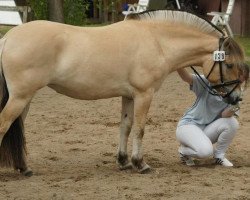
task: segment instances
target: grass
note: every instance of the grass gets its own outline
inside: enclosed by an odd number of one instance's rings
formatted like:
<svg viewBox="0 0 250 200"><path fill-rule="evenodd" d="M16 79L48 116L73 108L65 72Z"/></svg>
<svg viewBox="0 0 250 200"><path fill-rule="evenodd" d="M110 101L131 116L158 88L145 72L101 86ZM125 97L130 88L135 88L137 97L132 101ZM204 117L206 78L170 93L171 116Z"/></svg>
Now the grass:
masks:
<svg viewBox="0 0 250 200"><path fill-rule="evenodd" d="M240 43L244 48L246 52L247 56L250 56L250 37L241 37L237 36L236 38L235 36L236 41Z"/></svg>
<svg viewBox="0 0 250 200"><path fill-rule="evenodd" d="M236 41L240 43L244 49L245 51L245 53L247 57L247 59L246 59L248 64L250 65L250 37L236 37L236 39L235 37Z"/></svg>
<svg viewBox="0 0 250 200"><path fill-rule="evenodd" d="M1 25L0 28L0 37L4 35L12 28L14 27L12 26L7 26Z"/></svg>

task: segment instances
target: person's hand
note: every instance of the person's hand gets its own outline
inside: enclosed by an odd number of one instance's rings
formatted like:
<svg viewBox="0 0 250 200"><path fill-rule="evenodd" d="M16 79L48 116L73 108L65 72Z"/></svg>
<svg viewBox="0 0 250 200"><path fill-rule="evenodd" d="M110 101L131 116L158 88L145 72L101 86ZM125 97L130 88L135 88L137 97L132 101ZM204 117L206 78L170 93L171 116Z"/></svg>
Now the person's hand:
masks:
<svg viewBox="0 0 250 200"><path fill-rule="evenodd" d="M236 114L238 110L239 112L240 106L239 108L239 104L235 104L237 105L230 105L226 108L224 110L221 114L221 117L224 118L233 117L231 116L238 115Z"/></svg>

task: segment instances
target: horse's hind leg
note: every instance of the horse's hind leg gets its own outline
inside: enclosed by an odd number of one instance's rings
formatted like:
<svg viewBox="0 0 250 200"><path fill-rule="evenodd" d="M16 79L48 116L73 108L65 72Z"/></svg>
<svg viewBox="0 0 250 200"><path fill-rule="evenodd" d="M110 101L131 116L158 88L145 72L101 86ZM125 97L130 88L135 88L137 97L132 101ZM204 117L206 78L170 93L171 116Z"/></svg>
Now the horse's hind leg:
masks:
<svg viewBox="0 0 250 200"><path fill-rule="evenodd" d="M144 129L145 127L147 114L153 97L154 90L153 89L142 93L136 94L135 98L134 99L134 121L132 129L133 137L133 145L132 158L131 160L134 167L141 173L146 173L150 170L150 166L145 163L143 159L142 141L144 134Z"/></svg>
<svg viewBox="0 0 250 200"><path fill-rule="evenodd" d="M130 134L132 125L133 123L133 115L134 103L133 99L129 99L125 97L122 97L122 110L121 117L120 134L120 138L118 152L117 160L119 165L119 168L122 170L132 168L132 164L128 161L127 146L129 134Z"/></svg>
<svg viewBox="0 0 250 200"><path fill-rule="evenodd" d="M25 176L32 176L33 174L32 170L28 167L27 163L26 161L26 165L22 168L19 168L21 174L23 174ZM21 116L23 123L24 123L28 113L30 106L30 102L29 102L24 109L21 115ZM25 157L25 162L26 160L26 155L24 155Z"/></svg>
<svg viewBox="0 0 250 200"><path fill-rule="evenodd" d="M0 152L1 157L0 161L0 165L7 166L12 166L16 169L20 170L20 172L27 176L32 175L32 171L28 169L26 162L26 155L25 138L23 132L23 127L21 114L22 114L24 109L30 101L31 97L21 98L10 96L0 115L0 145L1 143Z"/></svg>

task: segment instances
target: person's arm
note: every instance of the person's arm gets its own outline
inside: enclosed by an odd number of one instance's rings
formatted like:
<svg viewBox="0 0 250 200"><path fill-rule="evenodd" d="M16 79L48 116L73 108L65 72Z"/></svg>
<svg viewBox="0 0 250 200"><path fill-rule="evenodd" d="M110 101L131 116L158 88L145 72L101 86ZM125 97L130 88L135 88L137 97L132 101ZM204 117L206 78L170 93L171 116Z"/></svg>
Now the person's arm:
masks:
<svg viewBox="0 0 250 200"><path fill-rule="evenodd" d="M191 73L190 73L185 69L178 69L177 71L182 80L186 82L190 85L192 85L193 81L193 78Z"/></svg>

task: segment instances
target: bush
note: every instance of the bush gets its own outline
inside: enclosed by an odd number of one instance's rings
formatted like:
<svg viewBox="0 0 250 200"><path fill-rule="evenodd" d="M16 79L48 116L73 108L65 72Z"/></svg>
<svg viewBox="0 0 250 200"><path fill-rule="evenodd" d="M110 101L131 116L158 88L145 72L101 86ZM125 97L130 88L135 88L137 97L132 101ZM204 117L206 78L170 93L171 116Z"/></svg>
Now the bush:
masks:
<svg viewBox="0 0 250 200"><path fill-rule="evenodd" d="M87 17L86 13L89 9L89 5L88 0L64 0L64 19L66 24L78 25L82 25L86 23ZM48 20L48 8L47 1L49 0L28 0L28 5L32 8L34 19L39 20Z"/></svg>
<svg viewBox="0 0 250 200"><path fill-rule="evenodd" d="M64 10L65 22L66 24L79 25L83 25L85 22L86 24L87 17L86 12L87 12L89 8L89 4L87 0L65 0L64 3Z"/></svg>
<svg viewBox="0 0 250 200"><path fill-rule="evenodd" d="M29 0L27 1L29 6L31 7L33 14L34 19L39 20L47 20L48 18L48 11L47 0Z"/></svg>

